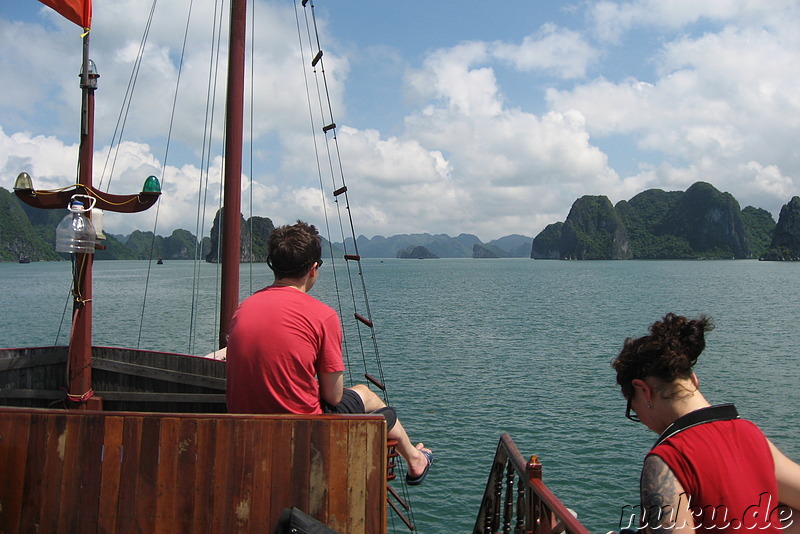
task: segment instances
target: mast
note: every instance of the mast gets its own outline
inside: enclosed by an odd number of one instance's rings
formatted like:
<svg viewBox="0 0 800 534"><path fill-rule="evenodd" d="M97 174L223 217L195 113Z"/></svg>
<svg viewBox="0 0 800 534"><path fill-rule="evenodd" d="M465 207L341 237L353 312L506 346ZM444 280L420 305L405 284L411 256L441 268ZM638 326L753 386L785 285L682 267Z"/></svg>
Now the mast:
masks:
<svg viewBox="0 0 800 534"><path fill-rule="evenodd" d="M79 409L86 409L90 407L87 401L93 396L91 374L92 346L92 280L93 254L77 253L74 259L74 293L72 334L70 338L68 361L68 395L70 400L77 401ZM90 32L83 35L83 56L81 76L82 101L78 183L88 189L92 188L94 122L94 95L97 75L91 67L91 61L89 57L89 46Z"/></svg>
<svg viewBox="0 0 800 534"><path fill-rule="evenodd" d="M219 348L227 347L227 337L232 317L238 306L239 290L239 273L241 229L241 186L245 53L246 23L246 0L231 0L226 115L226 129L223 214L222 225L222 279L219 342Z"/></svg>
<svg viewBox="0 0 800 534"><path fill-rule="evenodd" d="M85 30L82 39L82 64L80 76L80 86L82 95L79 158L79 169L77 183L72 188L51 190L34 190L30 175L25 172L20 173L14 186L14 192L20 200L35 208L63 210L74 196L90 197L90 207L121 213L133 213L143 211L153 206L160 196L160 185L156 177L148 177L141 193L124 195L110 194L95 190L92 183L94 139L95 92L99 75L89 56L89 49L92 5L90 0L73 0L66 2L59 0L39 0ZM72 326L68 351L66 384L68 399L77 409L102 409L102 399L93 396L91 367L92 363L92 275L94 254L75 252L73 258L73 303ZM86 214L91 218L91 211Z"/></svg>

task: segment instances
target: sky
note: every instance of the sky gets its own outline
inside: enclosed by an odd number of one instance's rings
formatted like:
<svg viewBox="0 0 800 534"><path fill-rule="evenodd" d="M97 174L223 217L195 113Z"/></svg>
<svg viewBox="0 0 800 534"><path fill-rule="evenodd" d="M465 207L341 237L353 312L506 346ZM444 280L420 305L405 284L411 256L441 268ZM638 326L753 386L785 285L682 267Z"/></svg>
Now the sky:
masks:
<svg viewBox="0 0 800 534"><path fill-rule="evenodd" d="M584 195L606 195L614 204L652 187L675 192L703 180L734 196L742 206L765 208L777 220L781 207L800 192L800 2L779 0L633 0L628 1L480 0L316 1L314 12L324 55L324 66L351 216L358 236L416 233L473 234L485 242L510 234L536 235L548 224L565 220L574 201ZM151 6L151 0L95 0L90 54L101 76L96 96L95 185L117 194L138 192L148 174L160 177L164 192L157 208L138 215L104 214L104 231L122 235L139 228L168 236L176 227L206 235L219 202L224 81L210 84L215 3L210 0L163 0L157 5L131 103L122 105ZM252 42L248 47L243 214L270 217L277 226L301 219L323 226L337 207L314 159L325 146L313 142L306 88L319 82L302 74L310 53L297 44L306 27L303 11L290 0L254 2ZM30 172L36 188L65 187L75 182L79 124L80 28L35 0L4 0L0 5L0 177L0 187L10 190L19 171ZM208 143L203 138L209 122L213 125Z"/></svg>

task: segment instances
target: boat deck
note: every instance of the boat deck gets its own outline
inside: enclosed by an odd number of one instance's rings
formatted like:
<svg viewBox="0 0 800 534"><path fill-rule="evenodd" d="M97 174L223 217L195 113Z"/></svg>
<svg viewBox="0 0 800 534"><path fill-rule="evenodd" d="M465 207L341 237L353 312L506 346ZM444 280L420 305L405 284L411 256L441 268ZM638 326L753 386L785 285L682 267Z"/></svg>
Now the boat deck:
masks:
<svg viewBox="0 0 800 534"><path fill-rule="evenodd" d="M283 508L296 506L339 532L372 534L386 531L386 426L383 416L250 416L219 414L169 414L73 411L0 407L0 470L5 476L0 491L0 532L193 532L273 532Z"/></svg>

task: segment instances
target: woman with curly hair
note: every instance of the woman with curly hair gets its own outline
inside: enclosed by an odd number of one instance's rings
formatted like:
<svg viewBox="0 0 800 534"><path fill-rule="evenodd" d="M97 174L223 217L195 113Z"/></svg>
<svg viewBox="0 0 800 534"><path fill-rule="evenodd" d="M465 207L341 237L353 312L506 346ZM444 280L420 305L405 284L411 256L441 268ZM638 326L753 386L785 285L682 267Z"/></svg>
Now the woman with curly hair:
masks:
<svg viewBox="0 0 800 534"><path fill-rule="evenodd" d="M704 316L692 320L670 313L650 326L649 335L634 339L628 338L612 365L617 374L617 381L627 402L626 417L644 424L660 436L645 458L640 482L641 504L641 529L651 532L687 532L701 530L718 533L751 530L761 532L800 532L800 466L783 455L752 422L740 418L733 404L711 405L700 392L698 379L692 369L705 346L705 333L713 329L712 321Z"/></svg>

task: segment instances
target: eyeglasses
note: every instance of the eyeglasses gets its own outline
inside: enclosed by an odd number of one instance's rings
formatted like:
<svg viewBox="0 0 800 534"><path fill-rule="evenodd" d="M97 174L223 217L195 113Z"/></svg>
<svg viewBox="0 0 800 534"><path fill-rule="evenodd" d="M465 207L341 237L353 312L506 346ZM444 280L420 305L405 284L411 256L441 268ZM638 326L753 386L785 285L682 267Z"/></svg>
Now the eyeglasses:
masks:
<svg viewBox="0 0 800 534"><path fill-rule="evenodd" d="M635 412L636 411L632 412L632 405L631 407L632 399L628 397L627 401L627 405L626 410L625 417L634 422L641 422L640 418L638 416Z"/></svg>
<svg viewBox="0 0 800 534"><path fill-rule="evenodd" d="M316 263L317 264L316 267L318 269L323 265L323 261L321 258L317 260Z"/></svg>

